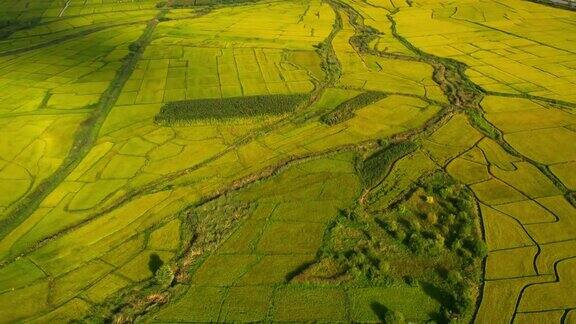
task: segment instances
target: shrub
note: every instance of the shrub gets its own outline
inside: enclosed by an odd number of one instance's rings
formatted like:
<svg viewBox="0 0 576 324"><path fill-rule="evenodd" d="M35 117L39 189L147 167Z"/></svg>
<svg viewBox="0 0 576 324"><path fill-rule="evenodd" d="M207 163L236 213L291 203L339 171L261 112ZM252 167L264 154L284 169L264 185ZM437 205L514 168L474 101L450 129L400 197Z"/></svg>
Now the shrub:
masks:
<svg viewBox="0 0 576 324"><path fill-rule="evenodd" d="M136 41L129 44L129 51L134 53L140 51L142 47L142 46L141 42L137 41Z"/></svg>
<svg viewBox="0 0 576 324"><path fill-rule="evenodd" d="M462 241L458 239L457 239L453 241L451 245L451 249L454 251L456 251L462 248Z"/></svg>
<svg viewBox="0 0 576 324"><path fill-rule="evenodd" d="M450 284L455 285L461 283L463 280L463 278L459 271L452 270L454 271L449 271L447 275L447 280Z"/></svg>
<svg viewBox="0 0 576 324"><path fill-rule="evenodd" d="M391 219L387 219L383 221L382 222L383 226L385 230L391 233L398 231L399 227L398 223L395 220Z"/></svg>
<svg viewBox="0 0 576 324"><path fill-rule="evenodd" d="M438 248L443 248L445 245L445 239L443 235L439 233L436 233L434 237L434 239L435 243Z"/></svg>
<svg viewBox="0 0 576 324"><path fill-rule="evenodd" d="M411 276L405 276L403 279L406 284L412 287L419 287L419 283L418 280Z"/></svg>
<svg viewBox="0 0 576 324"><path fill-rule="evenodd" d="M398 229L397 231L393 233L394 237L398 240L400 241L404 241L405 240L407 235L405 231L401 229Z"/></svg>
<svg viewBox="0 0 576 324"><path fill-rule="evenodd" d="M408 238L407 244L408 246L414 253L419 254L423 254L426 250L426 241L422 236L417 233L412 233Z"/></svg>
<svg viewBox="0 0 576 324"><path fill-rule="evenodd" d="M421 231L422 227L420 223L417 219L413 219L409 221L409 226L410 230L414 232L418 232Z"/></svg>
<svg viewBox="0 0 576 324"><path fill-rule="evenodd" d="M482 258L486 256L487 254L487 247L485 243L480 239L473 239L465 242L465 246L476 256Z"/></svg>
<svg viewBox="0 0 576 324"><path fill-rule="evenodd" d="M456 291L451 293L451 301L450 305L454 314L462 314L466 312L466 310L470 308L473 303L473 302L470 296L464 291Z"/></svg>
<svg viewBox="0 0 576 324"><path fill-rule="evenodd" d="M426 214L426 220L431 224L436 224L438 221L438 217L436 213L434 212L429 212L427 213Z"/></svg>
<svg viewBox="0 0 576 324"><path fill-rule="evenodd" d="M389 272L390 270L390 265L389 263L385 261L381 261L379 265L379 269L382 274L385 274Z"/></svg>
<svg viewBox="0 0 576 324"><path fill-rule="evenodd" d="M165 264L164 264L156 271L155 276L156 283L163 288L165 288L169 287L172 283L174 279L174 274L172 270L169 265Z"/></svg>

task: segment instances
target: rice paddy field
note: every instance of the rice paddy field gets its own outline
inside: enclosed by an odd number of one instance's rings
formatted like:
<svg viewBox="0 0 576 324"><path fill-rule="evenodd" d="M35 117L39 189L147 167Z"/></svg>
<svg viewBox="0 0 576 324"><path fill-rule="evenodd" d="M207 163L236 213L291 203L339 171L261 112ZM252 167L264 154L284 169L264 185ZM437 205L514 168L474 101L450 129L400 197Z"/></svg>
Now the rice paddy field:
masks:
<svg viewBox="0 0 576 324"><path fill-rule="evenodd" d="M250 0L0 0L0 323L29 322L146 322L165 323L196 322L576 323L576 11L524 0Z"/></svg>

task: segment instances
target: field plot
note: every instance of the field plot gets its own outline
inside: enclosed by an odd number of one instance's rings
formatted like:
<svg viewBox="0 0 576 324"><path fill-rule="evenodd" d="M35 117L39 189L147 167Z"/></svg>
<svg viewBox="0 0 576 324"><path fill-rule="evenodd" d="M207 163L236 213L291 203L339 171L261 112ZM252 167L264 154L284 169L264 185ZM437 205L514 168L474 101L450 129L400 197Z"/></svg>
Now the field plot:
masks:
<svg viewBox="0 0 576 324"><path fill-rule="evenodd" d="M320 33L325 27L314 19L333 19L334 12L323 4L309 20L318 26L307 45L298 40L291 48L283 42L275 45L276 49L237 46L233 48L198 47L193 44L182 47L182 56L163 57L171 54L163 49L169 47L178 53L163 29L170 30L171 21L159 24L155 39L145 51L101 129L99 139L81 162L54 191L43 200L39 209L2 240L2 257L7 260L29 249L35 244L66 229L72 229L68 235L38 249L30 259L47 273L48 277L32 277L14 289L31 285L41 286L49 278L68 283L65 294L49 291L49 304L20 313L6 314L6 318L19 319L42 316L68 318L78 309L76 316L86 313L91 306L84 302L101 303L109 296L150 277L156 270L149 267L150 260L157 259L168 263L178 246L159 246L163 239L147 232L168 222L167 216L233 180L286 160L291 156L305 155L357 143L420 126L440 108L417 99L392 96L376 106L368 106L357 111L357 116L336 127L329 127L314 120L303 125L287 123L257 141L245 144L227 153L227 146L244 137L252 130L269 124L260 121L238 124L199 125L191 128L163 127L151 123L163 102L192 98L207 99L242 95L295 94L301 96L311 90L325 75L320 69L320 58L312 46L327 36ZM144 186L153 185L166 175L174 178L187 174L183 181L197 184L192 187L132 198L128 204L114 205L117 199L125 199ZM332 89L321 96L320 101L309 108L313 111L326 112L352 96L355 91ZM189 91L197 91L214 80L196 62L208 55L215 58L214 70L219 95L215 97L206 91L188 96ZM100 88L95 93L81 82L66 84L62 93L78 89L92 93L97 100L105 88L104 80L116 76L105 69L85 72L98 75ZM31 115L40 110L54 111L60 99L56 93L40 100L47 106L28 108L14 107L6 114L26 113ZM99 269L93 281L85 282L83 274L93 272L96 258L101 258L109 266ZM261 248L272 253L285 248L271 236ZM380 116L391 121L364 129L371 116ZM310 239L320 243L322 227L314 222ZM306 241L293 246L311 256L318 246L308 247ZM267 37L264 33L253 42L277 42L277 35ZM185 171L210 158L214 162L193 172ZM214 42L204 36L183 35L182 40L201 38L213 46ZM105 237L93 241L88 239L97 227ZM20 301L20 289L4 297ZM222 73L228 73L229 87L222 86ZM296 239L305 227L295 225L293 234ZM93 108L86 102L81 114L88 114ZM29 185L24 179L16 178L22 186ZM169 90L185 90L172 92L169 99L164 99ZM77 108L67 107L66 112L76 113ZM244 38L233 34L241 29L233 29L230 37ZM271 231L285 231L282 227L271 227ZM214 20L203 20L202 24L215 24ZM288 27L286 34L298 39ZM79 295L87 296L82 303L77 299ZM22 296L38 292L25 290ZM65 105L74 105L73 101L64 100ZM75 247L69 250L69 242L75 242ZM87 254L77 252L85 249L92 251ZM325 187L338 186L329 181ZM334 190L325 188L326 195ZM299 5L302 11L308 7ZM250 88L262 85L266 88Z"/></svg>
<svg viewBox="0 0 576 324"><path fill-rule="evenodd" d="M128 52L128 45L139 37L145 25L141 24L127 28L116 28L91 34L84 37L41 49L33 49L20 54L3 56L1 60L2 84L0 91L2 108L0 112L3 117L12 114L22 114L41 111L54 112L85 108L98 102L99 95L103 93L116 74L120 61Z"/></svg>
<svg viewBox="0 0 576 324"><path fill-rule="evenodd" d="M289 169L270 180L258 183L229 197L223 198L203 208L211 209L228 201L256 201L257 207L217 249L201 263L192 275L187 291L173 303L152 316L153 321L185 322L190 321L350 321L369 321L378 320L378 314L371 308L371 304L381 302L388 307L404 311L414 307L421 301L428 307L409 316L414 319L425 319L429 316L428 312L436 312L439 306L419 289L410 287L366 288L327 287L320 285L303 285L290 281L293 272L315 260L315 256L322 244L322 237L327 225L338 215L339 209L351 201L359 193L360 181L354 173L351 154L346 154L302 163ZM345 190L326 190L329 186L339 186ZM414 299L410 302L399 294L409 294Z"/></svg>
<svg viewBox="0 0 576 324"><path fill-rule="evenodd" d="M146 104L198 99L264 95L301 94L311 91L314 87L312 81L324 78L320 69L320 57L313 50L312 46L322 41L329 32L325 22L332 21L334 15L328 5L315 1L309 4L295 2L222 9L194 19L176 19L160 24L154 40L147 50L143 59L119 98L119 104ZM270 21L254 23L256 13L265 7ZM263 28L254 30L253 25L259 25Z"/></svg>
<svg viewBox="0 0 576 324"><path fill-rule="evenodd" d="M32 18L43 18L47 20L53 19L59 17L74 17L88 14L99 13L120 13L128 11L132 11L137 12L146 9L151 9L155 7L156 2L152 0L124 1L108 0L69 1L65 0L42 0L31 2L14 2L7 0L2 0L0 3L2 9L2 19L7 19L22 20Z"/></svg>
<svg viewBox="0 0 576 324"><path fill-rule="evenodd" d="M410 10L401 10L396 16L399 32L416 46L424 51L443 57L449 57L467 64L471 67L466 73L476 83L489 91L517 94L524 94L574 102L574 58L575 48L574 35L565 32L573 21L573 12L538 6L528 2L516 0L506 5L489 0L479 1L462 1L456 4L423 3ZM537 27L547 25L545 31ZM457 8L454 15L448 14ZM425 23L429 28L420 28Z"/></svg>
<svg viewBox="0 0 576 324"><path fill-rule="evenodd" d="M488 162L490 180L486 180L486 169L476 164L466 166L478 176L459 169L462 161L454 162L448 170L453 175L469 183L480 201L503 212L498 218L510 225L495 224L494 212L484 215L485 227L489 251L483 297L476 321L480 323L512 321L516 322L531 321L559 322L559 314L553 310L573 307L569 305L546 306L540 303L541 294L552 285L570 285L573 275L562 275L552 264L574 256L567 243L559 243L576 239L571 223L574 206L558 194L573 186L570 170L576 149L571 128L574 122L574 116L570 108L548 105L558 99L573 108L574 98L574 40L564 31L574 18L574 14L568 11L544 8L522 1L507 2L506 6L489 1L463 2L440 7L430 3L421 5L411 10L402 10L394 16L399 32L417 47L428 53L465 62L470 68L465 71L472 81L491 93L509 93L511 97L486 96L481 104L487 120L503 134L503 139L525 159L532 161L532 166L505 152L490 140L484 140L478 144ZM507 293L521 305L542 305L538 312L529 313L522 312L529 306L502 303ZM546 246L546 253L541 256L536 253L532 245ZM545 31L530 26L541 25L544 21L550 21ZM542 172L546 165L558 180ZM430 28L423 29L419 26L425 21Z"/></svg>
<svg viewBox="0 0 576 324"><path fill-rule="evenodd" d="M528 319L537 314L524 312L513 303L502 303L508 293L511 299L518 298L520 305L528 305L532 299L532 305L540 305L538 294L548 293L548 285L562 286L571 284L573 275L566 274L562 277L555 265L575 256L570 247L575 237L572 222L576 209L562 196L558 196L560 189L543 173L526 162L521 162L493 140L483 137L473 129L466 131L467 120L453 118L423 142L432 159L448 165L446 171L464 183L471 183L470 187L480 202L485 236L488 249L482 301L476 322L483 323ZM519 127L530 127L530 119L523 123L523 114L532 110L517 110L515 124ZM551 307L543 306L537 310L543 312L573 306L565 305L555 305ZM486 107L488 120L494 110ZM458 134L458 138L449 138L448 134ZM505 112L505 106L493 106ZM407 168L400 167L401 159L397 164L399 170ZM445 131L459 127L459 131ZM550 313L550 320L556 318ZM400 182L395 182L396 188Z"/></svg>
<svg viewBox="0 0 576 324"><path fill-rule="evenodd" d="M0 311L0 322L135 321L170 322L384 322L471 321L477 323L569 322L574 319L576 215L574 200L576 161L576 62L575 13L524 1L339 0L241 1L156 1L78 0L0 1Z"/></svg>
<svg viewBox="0 0 576 324"><path fill-rule="evenodd" d="M282 163L294 155L307 155L361 142L419 127L439 109L434 106L427 107L424 101L392 95L378 104L363 108L356 112L357 116L339 125L330 127L316 121L300 126L289 123L255 141L241 145L235 150L228 150L227 146L262 124L253 120L250 124L219 124L199 125L192 127L163 127L151 123L159 109L158 105L139 105L115 107L104 124L99 142L76 169L69 175L59 188L42 203L46 214L35 221L31 219L28 229L10 241L14 254L37 240L79 223L134 189L138 185L148 185L166 176L185 175L181 178L190 183L197 183L191 190L206 194L235 179L257 172L267 166ZM196 170L193 166L211 158L215 160ZM336 101L327 106L312 108L331 110L341 101ZM327 92L327 97L318 104L323 104L333 94ZM373 117L390 121L376 123ZM196 194L185 199L193 201L198 198Z"/></svg>
<svg viewBox="0 0 576 324"><path fill-rule="evenodd" d="M69 153L74 134L100 101L100 97L110 85L119 69L122 57L128 53L128 44L137 39L144 26L137 25L132 27L112 29L45 48L31 50L21 54L2 57L0 70L2 74L0 89L0 161L0 187L6 192L0 199L0 209L7 208L56 170Z"/></svg>
<svg viewBox="0 0 576 324"><path fill-rule="evenodd" d="M347 18L344 18L342 31L337 34L333 42L334 50L342 68L342 76L339 82L345 87L366 90L409 94L428 97L430 99L442 102L447 100L432 78L432 67L424 63L392 59L359 53L348 40L355 34L355 30Z"/></svg>

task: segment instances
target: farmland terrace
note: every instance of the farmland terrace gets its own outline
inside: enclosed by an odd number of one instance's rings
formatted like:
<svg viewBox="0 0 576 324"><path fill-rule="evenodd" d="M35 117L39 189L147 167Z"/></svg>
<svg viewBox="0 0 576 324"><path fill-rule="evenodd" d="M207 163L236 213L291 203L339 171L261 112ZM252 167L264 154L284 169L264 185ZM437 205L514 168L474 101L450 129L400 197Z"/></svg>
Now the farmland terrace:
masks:
<svg viewBox="0 0 576 324"><path fill-rule="evenodd" d="M373 322L576 323L576 12L525 0L270 0L248 1L220 0L0 0L0 322L244 322L267 321Z"/></svg>

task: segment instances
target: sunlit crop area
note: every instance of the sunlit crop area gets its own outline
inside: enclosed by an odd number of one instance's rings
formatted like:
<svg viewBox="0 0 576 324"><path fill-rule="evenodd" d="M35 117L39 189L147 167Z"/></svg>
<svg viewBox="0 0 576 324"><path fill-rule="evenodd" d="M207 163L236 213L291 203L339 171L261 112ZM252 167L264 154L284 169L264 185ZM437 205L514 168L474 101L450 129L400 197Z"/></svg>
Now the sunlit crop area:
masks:
<svg viewBox="0 0 576 324"><path fill-rule="evenodd" d="M281 1L259 0L38 0L16 1L0 0L0 322L255 322L576 323L576 11L523 0L295 0Z"/></svg>

